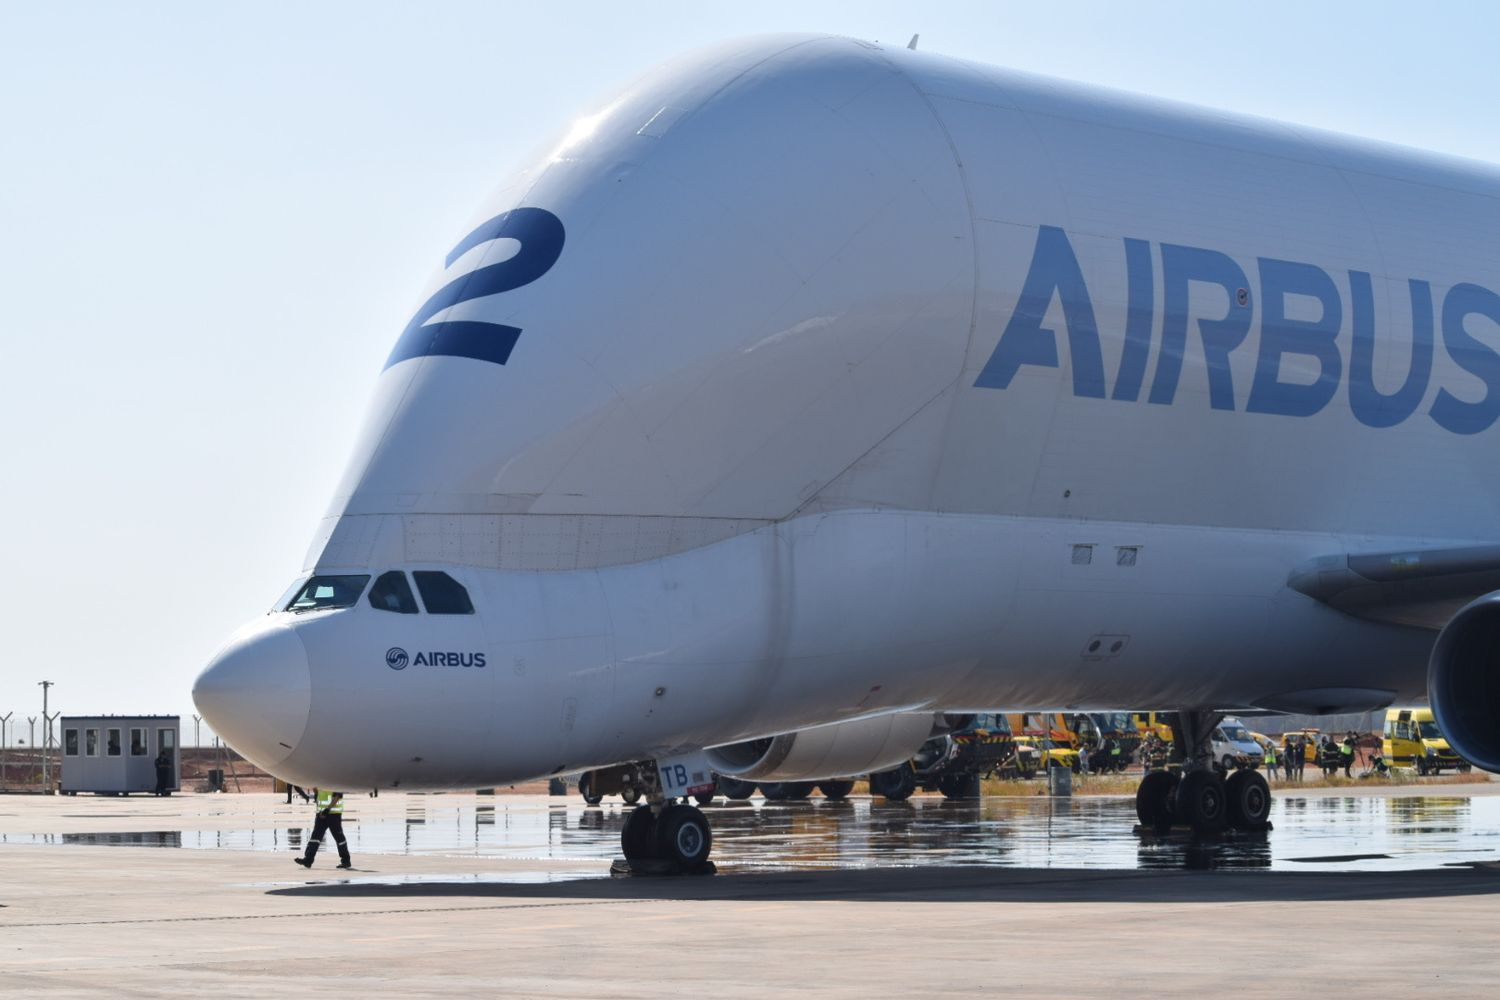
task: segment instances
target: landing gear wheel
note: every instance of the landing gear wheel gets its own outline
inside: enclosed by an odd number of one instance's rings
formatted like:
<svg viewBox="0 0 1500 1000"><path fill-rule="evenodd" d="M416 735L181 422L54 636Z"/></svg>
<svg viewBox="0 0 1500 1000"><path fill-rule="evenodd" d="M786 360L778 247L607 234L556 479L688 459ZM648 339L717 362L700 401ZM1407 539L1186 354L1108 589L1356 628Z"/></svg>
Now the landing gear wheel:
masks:
<svg viewBox="0 0 1500 1000"><path fill-rule="evenodd" d="M602 794L594 790L594 777L593 772L589 771L580 775L578 783L579 792L586 803L591 806L599 805L602 800Z"/></svg>
<svg viewBox="0 0 1500 1000"><path fill-rule="evenodd" d="M757 786L753 782L721 776L718 779L718 790L727 798L734 801L746 801L754 795Z"/></svg>
<svg viewBox="0 0 1500 1000"><path fill-rule="evenodd" d="M1472 769L1472 765L1468 764L1461 764L1457 766L1458 772L1465 774L1471 773Z"/></svg>
<svg viewBox="0 0 1500 1000"><path fill-rule="evenodd" d="M788 782L784 784L787 799L804 800L808 798L817 786L815 782Z"/></svg>
<svg viewBox="0 0 1500 1000"><path fill-rule="evenodd" d="M759 787L763 797L767 801L784 801L790 797L787 790L789 783L783 782L762 782Z"/></svg>
<svg viewBox="0 0 1500 1000"><path fill-rule="evenodd" d="M706 805L711 804L714 800L716 792L716 788L703 792L695 793L693 797L696 802L700 805Z"/></svg>
<svg viewBox="0 0 1500 1000"><path fill-rule="evenodd" d="M1227 798L1224 778L1216 772L1205 770L1190 772L1184 775L1176 790L1174 797L1174 811L1177 819L1192 827L1196 834L1214 834L1223 831L1227 818Z"/></svg>
<svg viewBox="0 0 1500 1000"><path fill-rule="evenodd" d="M1229 755L1225 755L1221 761L1222 770L1226 773L1233 773L1236 769L1236 763L1234 758Z"/></svg>
<svg viewBox="0 0 1500 1000"><path fill-rule="evenodd" d="M624 802L628 805L634 805L639 801L641 794L641 790L633 785L628 785L621 790L621 796Z"/></svg>
<svg viewBox="0 0 1500 1000"><path fill-rule="evenodd" d="M709 822L698 808L684 804L678 804L666 808L655 825L657 857L671 861L683 869L695 868L707 860L712 844L712 837Z"/></svg>
<svg viewBox="0 0 1500 1000"><path fill-rule="evenodd" d="M853 791L854 781L850 780L831 780L819 782L818 787L824 798L831 801L842 801Z"/></svg>
<svg viewBox="0 0 1500 1000"><path fill-rule="evenodd" d="M1139 822L1143 827L1149 827L1158 833L1164 833L1170 829L1175 817L1173 809L1174 796L1180 777L1176 772L1162 771L1151 771L1146 774L1138 786L1136 797L1136 809Z"/></svg>
<svg viewBox="0 0 1500 1000"><path fill-rule="evenodd" d="M628 814L621 832L621 848L626 859L630 861L649 860L660 856L657 852L657 837L658 819L653 813L649 805L638 806Z"/></svg>
<svg viewBox="0 0 1500 1000"><path fill-rule="evenodd" d="M1263 830L1268 820L1271 804L1271 795L1267 779L1257 771L1245 770L1233 773L1225 782L1227 820L1230 827L1237 830Z"/></svg>
<svg viewBox="0 0 1500 1000"><path fill-rule="evenodd" d="M938 780L938 789L947 800L972 800L980 797L980 780L978 775L963 774L946 776Z"/></svg>
<svg viewBox="0 0 1500 1000"><path fill-rule="evenodd" d="M870 783L872 794L878 794L890 801L898 802L907 800L916 789L916 774L909 762L890 770L870 775Z"/></svg>

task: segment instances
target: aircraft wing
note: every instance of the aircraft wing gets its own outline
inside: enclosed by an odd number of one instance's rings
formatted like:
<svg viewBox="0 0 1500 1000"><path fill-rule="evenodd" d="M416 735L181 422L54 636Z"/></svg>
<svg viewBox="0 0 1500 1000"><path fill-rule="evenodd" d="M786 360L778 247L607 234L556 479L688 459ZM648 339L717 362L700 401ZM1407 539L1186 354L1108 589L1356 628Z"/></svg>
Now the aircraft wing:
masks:
<svg viewBox="0 0 1500 1000"><path fill-rule="evenodd" d="M1371 620L1435 630L1441 629L1465 604L1500 588L1500 544L1453 548L1323 556L1296 568L1287 583L1293 589L1351 615Z"/></svg>

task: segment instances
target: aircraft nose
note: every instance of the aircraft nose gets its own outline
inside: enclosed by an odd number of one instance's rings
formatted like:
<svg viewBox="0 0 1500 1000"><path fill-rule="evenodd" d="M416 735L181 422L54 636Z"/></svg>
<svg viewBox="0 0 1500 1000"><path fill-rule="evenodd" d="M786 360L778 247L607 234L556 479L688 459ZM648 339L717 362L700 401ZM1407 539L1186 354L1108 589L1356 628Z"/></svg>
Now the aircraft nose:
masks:
<svg viewBox="0 0 1500 1000"><path fill-rule="evenodd" d="M192 694L196 706L215 732L237 751L264 769L271 769L290 755L305 731L310 709L310 671L305 646L293 630L285 625L255 624L237 634L204 670L195 683Z"/></svg>

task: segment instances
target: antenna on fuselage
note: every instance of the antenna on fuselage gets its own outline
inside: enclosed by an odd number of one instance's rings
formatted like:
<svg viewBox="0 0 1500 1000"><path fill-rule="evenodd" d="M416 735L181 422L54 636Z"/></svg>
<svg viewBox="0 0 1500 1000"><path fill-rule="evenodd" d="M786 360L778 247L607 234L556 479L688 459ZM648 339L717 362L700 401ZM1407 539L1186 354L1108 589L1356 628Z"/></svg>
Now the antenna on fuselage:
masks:
<svg viewBox="0 0 1500 1000"><path fill-rule="evenodd" d="M914 34L906 47L910 50L915 51L917 48L919 38L919 34Z"/></svg>

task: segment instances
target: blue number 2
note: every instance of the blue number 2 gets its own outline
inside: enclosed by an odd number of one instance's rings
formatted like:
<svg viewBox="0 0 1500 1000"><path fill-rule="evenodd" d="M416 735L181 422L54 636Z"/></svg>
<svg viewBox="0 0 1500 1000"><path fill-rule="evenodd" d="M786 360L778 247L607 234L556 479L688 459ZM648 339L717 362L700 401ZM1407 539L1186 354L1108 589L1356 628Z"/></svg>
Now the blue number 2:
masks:
<svg viewBox="0 0 1500 1000"><path fill-rule="evenodd" d="M447 265L481 243L503 238L515 239L521 244L519 252L503 262L477 268L447 283L422 305L401 335L386 363L386 368L406 359L435 355L463 357L505 365L521 332L520 328L494 323L464 320L426 323L433 315L455 304L520 288L543 276L559 258L564 241L564 227L556 216L542 208L526 207L504 212L475 229L446 256Z"/></svg>

